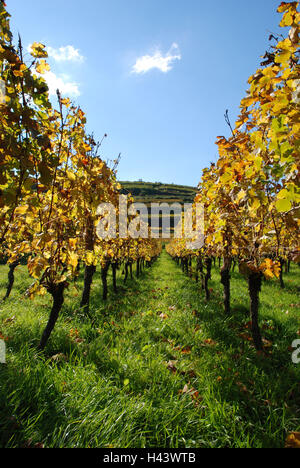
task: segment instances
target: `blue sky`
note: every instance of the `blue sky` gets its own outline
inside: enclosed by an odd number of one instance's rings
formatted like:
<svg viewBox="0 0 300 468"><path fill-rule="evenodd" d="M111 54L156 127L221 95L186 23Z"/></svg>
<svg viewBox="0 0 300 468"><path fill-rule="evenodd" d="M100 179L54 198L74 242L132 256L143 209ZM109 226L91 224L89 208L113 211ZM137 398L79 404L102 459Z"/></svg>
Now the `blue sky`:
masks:
<svg viewBox="0 0 300 468"><path fill-rule="evenodd" d="M25 47L35 41L43 43L49 47L51 74L48 78L53 88L57 85L87 113L89 131L99 140L105 133L109 134L102 148L102 157L113 159L122 153L118 174L119 180L135 180L156 181L196 186L200 180L202 169L217 158L216 136L230 134L223 117L228 108L233 122L239 111L239 104L247 88L247 79L259 66L261 56L269 46L268 39L270 32L278 32L280 17L276 10L280 2L273 0L217 0L213 2L200 0L50 0L7 0L7 7L12 16L11 24L14 33L20 32Z"/></svg>

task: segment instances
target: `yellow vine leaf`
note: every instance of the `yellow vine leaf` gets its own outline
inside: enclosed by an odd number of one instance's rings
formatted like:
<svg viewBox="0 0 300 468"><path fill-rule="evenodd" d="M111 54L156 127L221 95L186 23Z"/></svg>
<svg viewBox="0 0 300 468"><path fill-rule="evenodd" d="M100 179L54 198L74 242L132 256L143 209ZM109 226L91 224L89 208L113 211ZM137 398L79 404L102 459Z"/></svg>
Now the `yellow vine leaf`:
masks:
<svg viewBox="0 0 300 468"><path fill-rule="evenodd" d="M266 278L269 279L274 278L274 276L278 278L280 274L281 268L280 263L278 262L273 262L271 259L267 258L267 260L266 258L262 264L261 263L260 269L263 273Z"/></svg>
<svg viewBox="0 0 300 468"><path fill-rule="evenodd" d="M260 200L256 198L253 202L251 206L250 207L250 211L256 212L254 211L256 211L260 208L261 204Z"/></svg>
<svg viewBox="0 0 300 468"><path fill-rule="evenodd" d="M70 181L75 181L76 179L76 177L74 173L70 171L66 171L67 176Z"/></svg>
<svg viewBox="0 0 300 468"><path fill-rule="evenodd" d="M35 42L31 45L30 50L30 52L33 57L38 58L47 58L48 56L48 54L46 50L45 51L46 46L40 43Z"/></svg>
<svg viewBox="0 0 300 468"><path fill-rule="evenodd" d="M28 205L23 205L25 206L20 206L16 208L15 213L17 215L21 215L25 214L28 210L29 206L28 208Z"/></svg>
<svg viewBox="0 0 300 468"><path fill-rule="evenodd" d="M45 74L43 73L50 71L50 66L45 60L41 60L36 66L36 71L41 74Z"/></svg>
<svg viewBox="0 0 300 468"><path fill-rule="evenodd" d="M28 269L31 276L36 279L39 279L42 271L45 270L48 265L48 263L46 259L42 257L35 257L37 258L30 259L28 262Z"/></svg>
<svg viewBox="0 0 300 468"><path fill-rule="evenodd" d="M78 263L78 257L79 259L78 255L72 252L69 254L69 258L68 262L71 267L72 267L72 268L74 272L77 267Z"/></svg>
<svg viewBox="0 0 300 468"><path fill-rule="evenodd" d="M94 261L94 256L93 252L87 251L85 254L85 261L86 265L90 266L93 265Z"/></svg>

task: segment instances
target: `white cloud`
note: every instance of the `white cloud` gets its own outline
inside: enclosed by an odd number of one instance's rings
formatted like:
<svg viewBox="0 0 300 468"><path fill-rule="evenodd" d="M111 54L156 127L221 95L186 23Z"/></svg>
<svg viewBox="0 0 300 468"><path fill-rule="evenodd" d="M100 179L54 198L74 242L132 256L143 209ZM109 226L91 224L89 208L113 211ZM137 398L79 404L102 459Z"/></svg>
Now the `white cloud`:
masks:
<svg viewBox="0 0 300 468"><path fill-rule="evenodd" d="M61 47L57 49L51 47L47 47L48 56L52 58L56 61L60 62L64 61L83 62L84 58L79 52L79 49L75 49L73 46L69 45L67 46Z"/></svg>
<svg viewBox="0 0 300 468"><path fill-rule="evenodd" d="M169 72L173 67L173 63L177 60L181 60L181 56L178 45L174 42L169 50L164 56L160 50L158 50L152 55L145 55L137 59L135 64L132 69L132 73L139 74L144 74L148 72L153 69L157 69L164 73Z"/></svg>
<svg viewBox="0 0 300 468"><path fill-rule="evenodd" d="M76 97L80 96L80 92L78 83L70 81L70 77L66 74L59 76L50 71L43 74L42 76L48 84L49 89L49 93L51 96L56 95L56 90L59 89L62 94L67 97Z"/></svg>
<svg viewBox="0 0 300 468"><path fill-rule="evenodd" d="M67 97L76 97L80 96L79 84L73 81L69 75L65 74L56 74L51 71L49 71L42 74L36 73L43 78L47 82L49 89L49 94L52 96L56 95L57 88L61 93ZM69 45L57 49L50 47L46 48L49 57L54 59L57 62L84 62L84 57L79 53L79 49L75 49L73 46ZM28 45L27 50L29 52L31 52L31 45Z"/></svg>

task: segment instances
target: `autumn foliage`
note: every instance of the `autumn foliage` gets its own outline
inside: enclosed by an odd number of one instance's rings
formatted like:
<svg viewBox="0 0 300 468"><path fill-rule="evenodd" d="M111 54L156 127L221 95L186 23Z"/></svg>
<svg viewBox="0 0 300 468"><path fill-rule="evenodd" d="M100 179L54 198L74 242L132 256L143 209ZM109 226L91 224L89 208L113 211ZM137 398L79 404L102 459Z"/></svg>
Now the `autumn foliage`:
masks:
<svg viewBox="0 0 300 468"><path fill-rule="evenodd" d="M160 245L159 241L121 240L101 241L96 234L96 228L99 217L97 209L101 203L109 203L117 207L121 188L116 179L116 174L99 155L100 144L87 134L85 113L57 91L57 109L50 103L48 87L42 75L51 69L46 60L48 55L44 44L34 42L30 48L31 59L29 65L24 61L22 43L20 37L17 46L13 45L9 22L9 15L5 8L5 3L0 3L0 79L1 87L0 104L1 108L0 123L0 253L8 258L9 264L15 267L22 258L27 260L28 270L34 282L28 291L29 298L49 292L54 300L48 323L40 343L40 349L44 348L53 329L64 301L64 292L70 282L78 273L79 261L84 263L86 271L99 265L102 270L102 277L105 289L107 271L110 265L119 266L123 263L145 261L150 262L159 255ZM92 276L85 285L85 294L82 304L88 314L89 291Z"/></svg>
<svg viewBox="0 0 300 468"><path fill-rule="evenodd" d="M257 349L263 348L258 326L258 298L263 274L266 278L279 277L285 260L300 261L300 198L299 175L300 162L299 151L300 118L299 49L300 16L297 10L298 2L283 2L277 11L284 14L279 26L290 28L286 38L269 37L272 42L271 51L266 53L260 68L248 80L250 87L245 98L241 101L240 114L233 129L226 113L226 119L230 126L232 135L228 138L222 136L216 137L220 155L217 163L204 170L195 203L203 203L205 210L205 240L203 249L197 252L188 250L184 240L176 240L168 246L169 253L176 258L197 257L197 268L202 271L210 257L223 257L223 265L221 277L224 288L225 311L230 312L230 270L233 258L239 262L240 271L248 281L251 301L253 332L254 339Z"/></svg>

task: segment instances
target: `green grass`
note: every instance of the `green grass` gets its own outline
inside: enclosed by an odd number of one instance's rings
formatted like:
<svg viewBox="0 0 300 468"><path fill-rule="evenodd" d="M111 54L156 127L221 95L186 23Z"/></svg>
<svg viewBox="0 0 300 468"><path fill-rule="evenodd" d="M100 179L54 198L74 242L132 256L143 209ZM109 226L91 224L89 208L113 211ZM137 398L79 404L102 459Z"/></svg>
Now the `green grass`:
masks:
<svg viewBox="0 0 300 468"><path fill-rule="evenodd" d="M261 296L261 322L264 338L273 343L266 357L256 354L251 342L246 340L249 302L246 281L237 273L233 273L232 288L233 315L229 318L224 317L218 268L213 269L211 302L206 303L199 285L183 275L179 267L164 253L150 270L145 270L140 278L129 281L125 290L120 271L118 281L120 292L116 296L110 290L110 298L106 304L102 302L99 272L95 276L92 297L91 311L96 318L97 330L80 312L79 307L82 278L68 290L63 311L44 354L38 354L35 347L48 318L50 303L48 295L31 301L22 296L30 282L25 267L17 267L15 286L10 299L0 306L0 332L7 337L7 365L0 365L0 447L21 447L42 444L46 447L181 447L283 447L287 432L300 430L300 365L292 364L290 347L299 329L299 268L295 266L286 278L287 289L281 290L276 280L264 284ZM0 266L0 294L4 296L7 267ZM69 334L72 328L78 330L79 343Z"/></svg>

